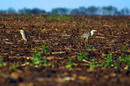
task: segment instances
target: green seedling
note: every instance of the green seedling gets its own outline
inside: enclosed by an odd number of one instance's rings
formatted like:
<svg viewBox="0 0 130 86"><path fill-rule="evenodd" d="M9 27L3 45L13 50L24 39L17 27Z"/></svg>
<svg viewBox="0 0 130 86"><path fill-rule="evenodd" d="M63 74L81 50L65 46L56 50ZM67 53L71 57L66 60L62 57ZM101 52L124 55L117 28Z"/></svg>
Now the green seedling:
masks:
<svg viewBox="0 0 130 86"><path fill-rule="evenodd" d="M93 50L93 46L89 44L88 45L87 49L91 50L92 48Z"/></svg>
<svg viewBox="0 0 130 86"><path fill-rule="evenodd" d="M46 45L45 43L42 47L42 49L43 53L47 53L48 51L47 43Z"/></svg>
<svg viewBox="0 0 130 86"><path fill-rule="evenodd" d="M104 22L101 21L97 21L97 24L102 24Z"/></svg>
<svg viewBox="0 0 130 86"><path fill-rule="evenodd" d="M106 68L110 66L112 66L113 61L113 57L111 52L105 59L105 62L102 62L101 65L102 66Z"/></svg>
<svg viewBox="0 0 130 86"><path fill-rule="evenodd" d="M25 65L32 65L32 63L30 62L26 62Z"/></svg>
<svg viewBox="0 0 130 86"><path fill-rule="evenodd" d="M112 63L113 61L113 57L111 52L106 58L105 57L106 62Z"/></svg>
<svg viewBox="0 0 130 86"><path fill-rule="evenodd" d="M75 25L79 23L75 21L73 21L73 22L71 23Z"/></svg>
<svg viewBox="0 0 130 86"><path fill-rule="evenodd" d="M59 21L59 24L62 24L63 22L64 21Z"/></svg>
<svg viewBox="0 0 130 86"><path fill-rule="evenodd" d="M122 45L122 50L120 51L125 52L127 49L125 45L124 45Z"/></svg>
<svg viewBox="0 0 130 86"><path fill-rule="evenodd" d="M51 15L47 18L50 19L60 20L61 19L60 16L56 15Z"/></svg>
<svg viewBox="0 0 130 86"><path fill-rule="evenodd" d="M33 54L33 58L30 60L32 60L32 64L37 65L42 65L43 63L43 59L41 57L41 53L39 54L40 53L36 54Z"/></svg>
<svg viewBox="0 0 130 86"><path fill-rule="evenodd" d="M125 58L124 62L125 60L126 65L125 69L129 69L130 71L130 56L129 54L127 58Z"/></svg>
<svg viewBox="0 0 130 86"><path fill-rule="evenodd" d="M3 61L4 60L0 58L0 66L5 66L7 64Z"/></svg>
<svg viewBox="0 0 130 86"><path fill-rule="evenodd" d="M69 58L68 62L66 66L66 68L70 68L74 67L74 65L72 61L72 58Z"/></svg>
<svg viewBox="0 0 130 86"><path fill-rule="evenodd" d="M101 53L101 54L104 58L106 55L105 53Z"/></svg>
<svg viewBox="0 0 130 86"><path fill-rule="evenodd" d="M42 46L42 50L35 54L32 54L32 56L33 56L31 60L33 62L29 63L31 62L25 64L29 65L33 64L36 65L42 65L47 66L48 64L47 60L41 58L41 55L42 57L43 53L47 53L48 51L47 44L45 44Z"/></svg>
<svg viewBox="0 0 130 86"><path fill-rule="evenodd" d="M97 67L98 64L96 63L99 63L95 60L93 61L89 64L91 70L92 69L94 68Z"/></svg>
<svg viewBox="0 0 130 86"><path fill-rule="evenodd" d="M129 21L125 21L124 24L129 25L130 25L130 22Z"/></svg>
<svg viewBox="0 0 130 86"><path fill-rule="evenodd" d="M79 52L78 55L78 60L81 61L84 59L87 60L89 60L89 57L87 53L83 54L85 53Z"/></svg>
<svg viewBox="0 0 130 86"><path fill-rule="evenodd" d="M125 61L126 55L123 53L122 52L120 57L119 55L119 61L122 61L120 62Z"/></svg>
<svg viewBox="0 0 130 86"><path fill-rule="evenodd" d="M45 19L45 17L44 16L40 16L41 19Z"/></svg>
<svg viewBox="0 0 130 86"><path fill-rule="evenodd" d="M121 66L119 64L116 60L114 61L112 66L117 69L118 68Z"/></svg>
<svg viewBox="0 0 130 86"><path fill-rule="evenodd" d="M92 45L88 44L88 49L92 49Z"/></svg>
<svg viewBox="0 0 130 86"><path fill-rule="evenodd" d="M82 28L85 24L86 23L80 23L80 25Z"/></svg>
<svg viewBox="0 0 130 86"><path fill-rule="evenodd" d="M15 62L13 62L10 66L10 70L16 70L17 68L18 66L19 68L19 64Z"/></svg>
<svg viewBox="0 0 130 86"><path fill-rule="evenodd" d="M45 58L43 61L43 65L47 67L48 66L48 62Z"/></svg>
<svg viewBox="0 0 130 86"><path fill-rule="evenodd" d="M112 65L111 64L111 63L106 62L102 62L101 65L102 66L106 68Z"/></svg>
<svg viewBox="0 0 130 86"><path fill-rule="evenodd" d="M66 20L73 19L73 17L71 16L62 16L61 19Z"/></svg>
<svg viewBox="0 0 130 86"><path fill-rule="evenodd" d="M117 24L118 24L118 20L114 20L114 23Z"/></svg>

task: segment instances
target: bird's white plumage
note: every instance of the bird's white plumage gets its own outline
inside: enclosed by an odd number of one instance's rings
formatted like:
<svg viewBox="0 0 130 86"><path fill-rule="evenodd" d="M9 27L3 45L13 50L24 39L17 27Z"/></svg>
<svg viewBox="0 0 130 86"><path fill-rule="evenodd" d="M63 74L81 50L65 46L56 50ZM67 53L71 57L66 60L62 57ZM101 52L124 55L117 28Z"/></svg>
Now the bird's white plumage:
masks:
<svg viewBox="0 0 130 86"><path fill-rule="evenodd" d="M94 32L98 31L96 30L91 30L91 32L88 32L81 35L80 37L87 39L91 36L93 36Z"/></svg>
<svg viewBox="0 0 130 86"><path fill-rule="evenodd" d="M27 41L28 36L27 35L26 30L25 32L22 28L21 30L19 30L21 34L23 40Z"/></svg>

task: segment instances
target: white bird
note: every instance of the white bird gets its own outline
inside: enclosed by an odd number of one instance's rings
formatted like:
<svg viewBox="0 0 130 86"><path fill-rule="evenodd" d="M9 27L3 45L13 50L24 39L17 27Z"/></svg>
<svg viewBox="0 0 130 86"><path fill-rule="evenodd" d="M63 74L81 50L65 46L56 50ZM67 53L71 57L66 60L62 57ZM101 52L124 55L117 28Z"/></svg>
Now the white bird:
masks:
<svg viewBox="0 0 130 86"><path fill-rule="evenodd" d="M91 30L91 32L89 32L85 33L80 36L82 38L84 38L88 40L89 37L94 35L94 32L98 31L96 30Z"/></svg>
<svg viewBox="0 0 130 86"><path fill-rule="evenodd" d="M26 41L27 41L28 37L27 32L22 29L20 30L19 30L21 34L23 40Z"/></svg>

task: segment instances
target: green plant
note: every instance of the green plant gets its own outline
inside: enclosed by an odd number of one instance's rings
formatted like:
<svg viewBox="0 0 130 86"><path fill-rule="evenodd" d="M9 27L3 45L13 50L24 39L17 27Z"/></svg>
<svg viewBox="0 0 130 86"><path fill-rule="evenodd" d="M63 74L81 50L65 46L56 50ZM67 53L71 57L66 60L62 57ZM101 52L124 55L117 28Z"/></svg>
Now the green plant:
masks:
<svg viewBox="0 0 130 86"><path fill-rule="evenodd" d="M56 15L51 15L47 18L50 19L60 20L60 16Z"/></svg>
<svg viewBox="0 0 130 86"><path fill-rule="evenodd" d="M71 68L75 66L74 65L72 61L72 58L70 58L69 57L68 62L66 66L67 68Z"/></svg>
<svg viewBox="0 0 130 86"><path fill-rule="evenodd" d="M107 54L109 55L105 58L106 62L112 63L113 60L113 56L111 52L110 54Z"/></svg>
<svg viewBox="0 0 130 86"><path fill-rule="evenodd" d="M25 65L34 65L30 62L25 62Z"/></svg>
<svg viewBox="0 0 130 86"><path fill-rule="evenodd" d="M40 16L40 19L45 19L45 17L44 16Z"/></svg>
<svg viewBox="0 0 130 86"><path fill-rule="evenodd" d="M120 51L125 52L127 49L125 45L124 45L122 45L122 50Z"/></svg>
<svg viewBox="0 0 130 86"><path fill-rule="evenodd" d="M125 58L124 62L126 63L126 67L125 68L130 70L130 56L129 54L127 58Z"/></svg>
<svg viewBox="0 0 130 86"><path fill-rule="evenodd" d="M114 20L114 23L117 24L118 24L118 20Z"/></svg>
<svg viewBox="0 0 130 86"><path fill-rule="evenodd" d="M32 63L32 64L37 65L43 65L45 62L45 60L41 58L41 54L43 53L39 52L41 53L33 54L33 58L31 59Z"/></svg>
<svg viewBox="0 0 130 86"><path fill-rule="evenodd" d="M124 24L129 25L130 25L130 22L128 21L124 21Z"/></svg>
<svg viewBox="0 0 130 86"><path fill-rule="evenodd" d="M30 64L37 65L41 65L48 66L48 63L46 59L41 58L41 55L42 57L43 53L47 53L48 51L47 44L43 44L42 48L43 49L35 54L33 52L32 56L34 57L31 58L31 62L27 62L26 65L32 65Z"/></svg>
<svg viewBox="0 0 130 86"><path fill-rule="evenodd" d="M48 66L48 62L45 58L43 61L43 65L46 66Z"/></svg>
<svg viewBox="0 0 130 86"><path fill-rule="evenodd" d="M79 52L78 55L78 60L81 61L84 59L87 60L89 60L89 55L87 53Z"/></svg>
<svg viewBox="0 0 130 86"><path fill-rule="evenodd" d="M125 61L126 55L123 53L122 52L120 57L119 55L119 61L122 61L120 62Z"/></svg>
<svg viewBox="0 0 130 86"><path fill-rule="evenodd" d="M5 66L6 64L3 60L3 58L0 58L0 66Z"/></svg>
<svg viewBox="0 0 130 86"><path fill-rule="evenodd" d="M112 66L113 61L113 57L111 52L105 59L105 61L101 63L101 67L102 66L106 68L110 66Z"/></svg>
<svg viewBox="0 0 130 86"><path fill-rule="evenodd" d="M112 65L113 67L117 69L118 68L120 67L119 63L115 60Z"/></svg>
<svg viewBox="0 0 130 86"><path fill-rule="evenodd" d="M88 45L87 49L91 49L89 50L93 49L97 49L95 47L89 44Z"/></svg>
<svg viewBox="0 0 130 86"><path fill-rule="evenodd" d="M10 70L16 70L17 68L18 66L19 68L19 64L15 62L13 62L10 66Z"/></svg>
<svg viewBox="0 0 130 86"><path fill-rule="evenodd" d="M93 61L89 64L91 70L92 69L94 68L97 67L98 64L96 63L99 63L95 60Z"/></svg>
<svg viewBox="0 0 130 86"><path fill-rule="evenodd" d="M73 17L71 16L62 16L61 19L66 20L73 19Z"/></svg>
<svg viewBox="0 0 130 86"><path fill-rule="evenodd" d="M102 62L101 65L102 66L106 68L112 65L111 64L111 63L106 62Z"/></svg>
<svg viewBox="0 0 130 86"><path fill-rule="evenodd" d="M47 44L43 44L42 49L43 53L47 53L48 51L48 49Z"/></svg>
<svg viewBox="0 0 130 86"><path fill-rule="evenodd" d="M79 23L75 21L73 21L73 22L71 23L75 25Z"/></svg>

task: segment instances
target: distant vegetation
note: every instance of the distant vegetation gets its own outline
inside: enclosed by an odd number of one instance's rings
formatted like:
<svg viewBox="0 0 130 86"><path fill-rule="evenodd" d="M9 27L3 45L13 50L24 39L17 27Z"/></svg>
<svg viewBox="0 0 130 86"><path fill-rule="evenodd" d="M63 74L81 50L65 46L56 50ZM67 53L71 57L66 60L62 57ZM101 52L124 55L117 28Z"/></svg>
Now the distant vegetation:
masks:
<svg viewBox="0 0 130 86"><path fill-rule="evenodd" d="M49 12L48 12L43 9L35 8L31 9L27 8L19 9L18 11L14 10L16 9L10 8L6 10L0 10L0 14L42 14L40 13L49 14L61 14L72 15L76 14L91 15L130 15L130 10L128 8L124 8L120 10L119 11L116 7L110 6L98 7L92 6L88 6L90 7L81 7L73 9L61 8L55 8L53 9Z"/></svg>

